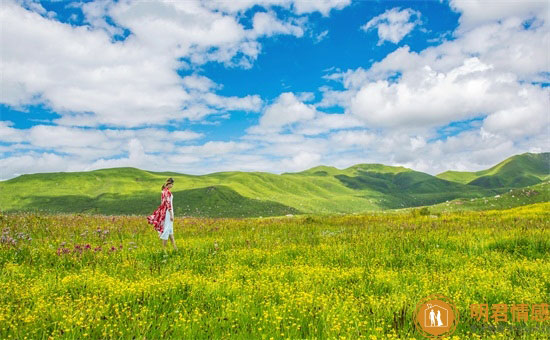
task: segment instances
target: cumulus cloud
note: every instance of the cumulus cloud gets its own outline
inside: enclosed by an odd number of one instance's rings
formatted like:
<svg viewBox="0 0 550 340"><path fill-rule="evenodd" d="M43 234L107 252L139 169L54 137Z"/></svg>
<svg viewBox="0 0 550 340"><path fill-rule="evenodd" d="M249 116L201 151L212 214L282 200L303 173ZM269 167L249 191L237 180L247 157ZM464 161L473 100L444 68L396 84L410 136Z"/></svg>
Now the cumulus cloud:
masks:
<svg viewBox="0 0 550 340"><path fill-rule="evenodd" d="M550 8L550 4L546 1L503 1L481 0L450 0L450 7L461 14L459 21L460 24L459 31L466 31L483 25L488 23L492 23L504 19L514 17L524 20L538 17L543 19L548 17L548 12Z"/></svg>
<svg viewBox="0 0 550 340"><path fill-rule="evenodd" d="M423 126L440 125L455 120L461 120L492 112L506 103L499 96L503 93L498 90L510 84L501 84L491 80L489 74L491 67L482 63L476 58L464 60L464 64L446 73L440 73L432 70L429 66L404 74L399 82L391 83L385 79L374 82L368 82L360 88L351 101L349 107L352 114L375 126L384 126L389 127L418 125ZM517 89L513 87L508 91Z"/></svg>
<svg viewBox="0 0 550 340"><path fill-rule="evenodd" d="M304 170L318 164L319 160L321 159L321 155L314 153L312 153L301 151L289 159L285 159L282 161L284 168L291 169L297 171Z"/></svg>
<svg viewBox="0 0 550 340"><path fill-rule="evenodd" d="M261 99L254 95L226 98L215 93L221 87L210 80L197 74L182 79L177 73L179 69L214 61L233 67L251 67L261 50L258 38L280 34L303 36L305 18L278 19L273 11L255 13L252 29L245 29L236 15L222 12L208 2L192 1L179 2L167 1L126 1L114 2L102 0L77 5L83 12L85 26L70 25L48 18L39 4L32 2L25 8L11 1L3 2L0 11L3 32L1 36L2 52L0 71L3 77L1 85L0 102L18 108L33 104L44 104L63 116L54 122L61 125L135 127L187 120L200 120L210 115L235 110L255 111L261 108ZM331 8L341 8L346 1L326 1L317 9L309 9L325 12ZM121 41L114 38L123 35L125 31L129 34ZM308 6L295 4L305 12ZM289 8L295 5L291 2L282 4ZM248 2L243 9L258 3ZM223 7L227 2L217 4Z"/></svg>
<svg viewBox="0 0 550 340"><path fill-rule="evenodd" d="M12 145L9 151L13 152L24 149L44 150L76 156L89 161L95 158L114 156L125 150L131 141L135 145L137 140L141 142L145 152L150 153L172 151L175 147L175 143L192 141L201 138L202 134L187 130L168 131L158 128L128 129L95 129L48 125L36 125L26 129L18 129L11 127L12 123L5 121L0 123L0 142L19 143Z"/></svg>
<svg viewBox="0 0 550 340"><path fill-rule="evenodd" d="M388 10L368 21L365 25L361 26L361 30L368 31L372 29L377 29L379 40L378 45L381 45L385 41L389 41L395 44L402 40L405 36L411 32L416 25L420 24L419 16L422 14L409 8L401 10L397 7Z"/></svg>
<svg viewBox="0 0 550 340"><path fill-rule="evenodd" d="M247 131L252 134L271 132L272 133L277 132L286 127L296 122L312 119L315 115L315 108L311 105L304 104L292 93L287 92L282 94L276 99L274 103L268 106L259 121L259 124L248 129Z"/></svg>
<svg viewBox="0 0 550 340"><path fill-rule="evenodd" d="M518 137L542 132L548 125L548 120L543 108L548 106L548 89L531 82L548 81L549 68L546 60L548 53L539 43L549 40L550 31L547 24L526 28L522 23L525 18L514 16L507 18L499 18L500 22L490 22L458 34L456 39L418 52L411 52L408 46L399 48L368 69L361 68L326 75L326 79L339 81L345 87L344 91L325 89L321 106L340 105L351 115L362 118L369 124L388 127L426 127L441 126L448 123L476 117L486 117L485 129L489 131L504 133ZM534 123L512 128L512 117L524 117Z"/></svg>
<svg viewBox="0 0 550 340"><path fill-rule="evenodd" d="M315 1L305 0L294 0L293 5L294 9L297 14L319 12L324 16L328 16L331 10L336 9L336 10L343 9L351 3L351 0L319 0Z"/></svg>
<svg viewBox="0 0 550 340"><path fill-rule="evenodd" d="M252 21L254 34L258 36L265 36L269 37L275 34L286 34L293 35L299 37L303 36L304 32L303 28L298 24L294 24L291 22L283 22L277 18L274 12L257 12L254 16Z"/></svg>

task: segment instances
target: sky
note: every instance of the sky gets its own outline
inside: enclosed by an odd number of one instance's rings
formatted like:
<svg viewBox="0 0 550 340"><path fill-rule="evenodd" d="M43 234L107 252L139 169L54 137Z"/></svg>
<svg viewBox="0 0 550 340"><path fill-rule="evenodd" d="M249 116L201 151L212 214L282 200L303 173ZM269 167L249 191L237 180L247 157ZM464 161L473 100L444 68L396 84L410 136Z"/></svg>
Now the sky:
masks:
<svg viewBox="0 0 550 340"><path fill-rule="evenodd" d="M172 171L196 175L224 171L298 172L322 164L342 169L360 163L378 163L405 167L433 174L448 170L471 171L486 169L517 153L550 151L550 1L478 0L422 1L278 0L85 1L0 1L0 181L31 173L87 171L115 167L133 167L153 171Z"/></svg>

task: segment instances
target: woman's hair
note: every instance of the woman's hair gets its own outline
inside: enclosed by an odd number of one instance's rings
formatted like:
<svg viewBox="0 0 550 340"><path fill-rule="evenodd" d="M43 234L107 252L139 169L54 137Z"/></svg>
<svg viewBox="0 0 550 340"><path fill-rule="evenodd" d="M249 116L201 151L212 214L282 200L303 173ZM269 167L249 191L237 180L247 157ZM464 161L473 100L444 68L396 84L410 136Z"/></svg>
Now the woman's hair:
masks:
<svg viewBox="0 0 550 340"><path fill-rule="evenodd" d="M175 183L174 182L173 178L168 178L165 183L165 184L162 185L162 190L169 184Z"/></svg>

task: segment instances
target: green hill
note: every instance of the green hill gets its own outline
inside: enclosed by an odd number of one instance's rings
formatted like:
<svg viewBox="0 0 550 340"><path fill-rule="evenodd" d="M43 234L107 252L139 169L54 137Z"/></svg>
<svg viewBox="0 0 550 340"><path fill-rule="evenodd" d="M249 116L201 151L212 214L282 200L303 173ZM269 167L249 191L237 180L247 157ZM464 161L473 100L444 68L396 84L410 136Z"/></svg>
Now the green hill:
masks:
<svg viewBox="0 0 550 340"><path fill-rule="evenodd" d="M181 216L216 217L216 216L233 217L268 216L275 216L301 213L296 209L284 205L277 202L257 200L241 196L233 190L225 186L210 186L208 187L184 190L173 190L174 199L174 215ZM145 192L135 192L128 195L124 195L116 193L105 193L92 197L84 195L37 195L29 197L25 202L27 210L54 213L60 212L65 213L93 213L109 215L136 215L152 213L160 203L159 193Z"/></svg>
<svg viewBox="0 0 550 340"><path fill-rule="evenodd" d="M126 167L80 172L66 172L27 174L0 183L0 210L5 212L20 211L34 211L84 213L94 213L111 215L124 214L148 215L159 205L161 187L167 177L173 177L175 181L173 190L176 215L224 217L272 216L289 214L312 213L330 214L337 213L358 213L391 208L402 208L436 204L457 199L477 199L502 194L511 188L539 184L550 176L548 167L549 153L541 154L525 154L512 157L487 170L472 173L458 172L448 172L435 176L405 168L378 164L358 164L345 169L321 166L295 173L274 174L262 172L221 172L198 176L169 172L155 172Z"/></svg>
<svg viewBox="0 0 550 340"><path fill-rule="evenodd" d="M531 186L520 188L511 189L502 194L486 197L471 199L457 199L431 206L429 210L433 212L447 212L463 210L471 210L475 211L484 210L495 210L508 209L526 205L550 202L550 181L544 181L544 182Z"/></svg>
<svg viewBox="0 0 550 340"><path fill-rule="evenodd" d="M550 153L542 153L538 154L528 153L513 156L486 170L475 172L469 172L447 171L437 175L436 177L454 182L473 185L485 188L518 188L538 184L549 178L550 170Z"/></svg>

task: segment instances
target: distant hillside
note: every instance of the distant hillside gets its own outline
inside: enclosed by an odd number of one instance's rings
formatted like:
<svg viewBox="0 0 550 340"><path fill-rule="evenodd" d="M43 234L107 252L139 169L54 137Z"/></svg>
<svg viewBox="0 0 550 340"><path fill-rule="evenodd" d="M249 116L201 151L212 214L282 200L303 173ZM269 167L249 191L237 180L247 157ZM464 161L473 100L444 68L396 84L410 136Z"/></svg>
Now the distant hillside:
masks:
<svg viewBox="0 0 550 340"><path fill-rule="evenodd" d="M473 199L457 199L434 205L428 209L432 212L448 212L460 210L496 210L513 208L525 205L550 202L550 181L546 181L532 186L521 188L510 189L504 193L492 196Z"/></svg>
<svg viewBox="0 0 550 340"><path fill-rule="evenodd" d="M344 169L322 166L296 173L273 174L262 172L221 172L198 176L167 172L154 172L131 168L115 168L81 172L28 174L9 180L0 182L0 210L5 212L18 211L33 211L87 213L94 213L112 215L123 214L148 215L160 204L161 187L167 177L173 177L175 181L173 190L176 215L223 217L275 216L279 215L309 213L356 213L393 208L402 208L436 204L457 199L471 200L503 194L510 189L541 183L550 176L548 165L549 153L541 154L525 154L512 157L487 170L471 173L450 171L434 176L402 167L387 166L380 164L360 164Z"/></svg>
<svg viewBox="0 0 550 340"><path fill-rule="evenodd" d="M528 153L514 156L509 158L489 169L476 172L469 172L447 171L437 175L436 177L454 182L473 185L485 188L518 188L538 184L549 178L550 170L550 153L542 153L538 154Z"/></svg>

